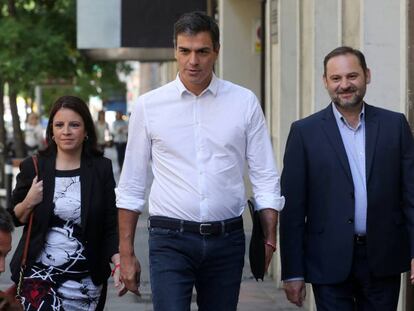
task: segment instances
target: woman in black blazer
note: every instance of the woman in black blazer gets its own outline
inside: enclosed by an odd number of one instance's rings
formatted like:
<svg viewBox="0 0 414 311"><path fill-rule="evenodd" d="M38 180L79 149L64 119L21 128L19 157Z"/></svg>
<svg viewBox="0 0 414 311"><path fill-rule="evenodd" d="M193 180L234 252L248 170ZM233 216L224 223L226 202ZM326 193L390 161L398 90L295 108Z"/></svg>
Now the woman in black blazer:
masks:
<svg viewBox="0 0 414 311"><path fill-rule="evenodd" d="M52 108L46 133L48 148L38 156L39 177L36 177L33 160L29 157L21 163L16 186L13 192L11 212L17 225L26 225L31 212L34 216L29 249L21 294L21 301L25 310L103 310L106 296L107 280L110 275L110 262L114 263L114 283L121 293L123 285L119 280L119 267L117 213L115 205L114 180L111 161L103 157L101 152L97 150L97 141L93 121L87 105L78 97L65 96L58 99ZM27 230L26 226L11 263L12 279L16 284L19 278L20 264Z"/></svg>

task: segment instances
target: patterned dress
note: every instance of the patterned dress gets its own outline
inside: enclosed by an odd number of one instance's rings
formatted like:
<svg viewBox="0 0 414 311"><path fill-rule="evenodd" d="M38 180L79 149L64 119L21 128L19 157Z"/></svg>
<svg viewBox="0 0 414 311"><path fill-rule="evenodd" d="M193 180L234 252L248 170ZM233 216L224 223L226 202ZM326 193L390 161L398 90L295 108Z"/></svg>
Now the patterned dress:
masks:
<svg viewBox="0 0 414 311"><path fill-rule="evenodd" d="M44 246L34 265L25 271L25 277L22 290L22 302L25 310L95 310L100 298L102 287L94 285L91 279L85 255L85 249L82 238L81 217L81 204L80 169L64 171L56 170L54 200L54 209Z"/></svg>

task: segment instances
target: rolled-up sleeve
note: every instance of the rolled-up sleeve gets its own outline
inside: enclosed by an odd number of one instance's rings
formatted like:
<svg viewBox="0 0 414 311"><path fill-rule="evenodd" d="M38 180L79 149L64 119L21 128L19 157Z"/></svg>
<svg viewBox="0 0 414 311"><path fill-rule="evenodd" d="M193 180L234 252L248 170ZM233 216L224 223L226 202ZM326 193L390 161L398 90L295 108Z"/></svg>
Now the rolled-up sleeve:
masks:
<svg viewBox="0 0 414 311"><path fill-rule="evenodd" d="M264 116L256 97L252 94L253 109L248 121L247 130L247 149L246 153L249 172L249 177L251 182L257 209L271 208L280 211L284 208L285 198L281 196L280 185L280 176L275 164L272 147Z"/></svg>
<svg viewBox="0 0 414 311"><path fill-rule="evenodd" d="M144 99L140 96L133 109L129 124L128 135L128 139L125 157L121 175L118 186L116 189L116 204L118 208L126 209L140 213L144 208L148 174L148 168L151 156L151 142L145 116L145 106Z"/></svg>

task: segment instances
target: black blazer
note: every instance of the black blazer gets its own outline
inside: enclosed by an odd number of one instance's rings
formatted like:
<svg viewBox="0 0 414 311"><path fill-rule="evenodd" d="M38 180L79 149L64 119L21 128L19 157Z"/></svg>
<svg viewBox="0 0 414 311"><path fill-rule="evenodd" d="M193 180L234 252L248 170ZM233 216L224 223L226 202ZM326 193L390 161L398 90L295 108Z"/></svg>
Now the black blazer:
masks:
<svg viewBox="0 0 414 311"><path fill-rule="evenodd" d="M354 217L354 186L346 153L331 105L325 109L292 124L286 147L281 183L282 192L286 199L286 204L280 216L280 240L282 267L282 279L304 277L307 282L319 284L337 283L345 280L350 272L353 255ZM414 254L414 145L411 131L404 115L371 106L365 104L366 156L367 208L367 246L369 270L375 275L380 276L394 275L410 269L410 261Z"/></svg>
<svg viewBox="0 0 414 311"><path fill-rule="evenodd" d="M110 267L109 263L112 255L118 252L118 241L117 210L115 205L114 180L111 161L103 157L83 157L81 161L81 171L80 175L81 187L81 226L92 280L96 285L105 284L110 274ZM34 208L34 217L27 262L28 266L32 265L42 249L54 206L53 201L55 182L55 155L50 156L39 156L39 179L43 180L43 201ZM20 165L20 172L17 176L17 183L12 195L12 208L24 199L32 183L35 173L32 158L28 157ZM13 281L17 283L26 233L26 226L10 265ZM16 225L22 225L18 220L14 217Z"/></svg>

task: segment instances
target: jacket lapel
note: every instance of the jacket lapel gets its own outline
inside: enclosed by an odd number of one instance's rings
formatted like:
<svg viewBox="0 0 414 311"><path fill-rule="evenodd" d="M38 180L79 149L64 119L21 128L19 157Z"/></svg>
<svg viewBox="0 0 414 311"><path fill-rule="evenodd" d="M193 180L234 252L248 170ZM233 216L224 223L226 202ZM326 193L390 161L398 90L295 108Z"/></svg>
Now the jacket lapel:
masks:
<svg viewBox="0 0 414 311"><path fill-rule="evenodd" d="M378 133L378 122L375 109L371 106L365 104L365 128L366 134L365 132L366 138L365 136L366 142L365 141L366 149L366 180L368 184L368 182L372 168L372 165L374 156Z"/></svg>
<svg viewBox="0 0 414 311"><path fill-rule="evenodd" d="M50 216L53 210L53 199L55 188L55 162L56 158L53 156L45 158L39 156L39 177L43 182L43 200L44 204L39 204L36 209L38 215L42 215L41 219L44 219L43 223L48 226Z"/></svg>
<svg viewBox="0 0 414 311"><path fill-rule="evenodd" d="M81 165L80 182L81 180L81 217L82 231L85 232L90 205L90 200L92 188L92 176L93 170L92 172L93 167L91 159L86 158L82 158Z"/></svg>
<svg viewBox="0 0 414 311"><path fill-rule="evenodd" d="M328 138L328 140L333 148L346 175L349 179L352 184L353 181L345 149L338 127L336 120L333 114L332 107L330 104L325 110L322 118L324 122L322 122L322 127L324 131Z"/></svg>

